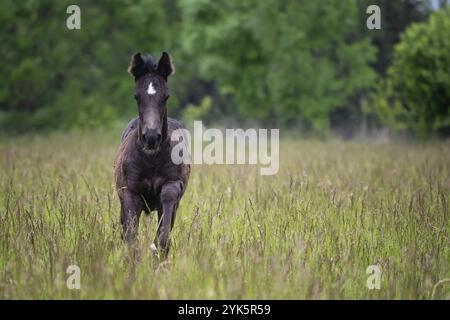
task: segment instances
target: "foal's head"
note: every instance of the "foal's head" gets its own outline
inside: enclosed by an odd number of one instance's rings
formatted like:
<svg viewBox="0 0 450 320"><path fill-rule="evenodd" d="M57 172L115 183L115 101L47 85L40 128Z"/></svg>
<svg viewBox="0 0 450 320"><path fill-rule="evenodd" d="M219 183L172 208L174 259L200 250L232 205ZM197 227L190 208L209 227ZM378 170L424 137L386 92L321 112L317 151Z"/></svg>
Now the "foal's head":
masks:
<svg viewBox="0 0 450 320"><path fill-rule="evenodd" d="M135 87L134 96L137 102L139 113L139 139L143 146L144 151L151 154L157 151L161 141L165 139L167 134L167 110L166 103L169 97L167 82L168 77L173 73L174 69L169 55L164 51L159 61L157 64L152 57L141 55L141 53L137 53L133 55L128 70L130 74L134 76L135 80Z"/></svg>

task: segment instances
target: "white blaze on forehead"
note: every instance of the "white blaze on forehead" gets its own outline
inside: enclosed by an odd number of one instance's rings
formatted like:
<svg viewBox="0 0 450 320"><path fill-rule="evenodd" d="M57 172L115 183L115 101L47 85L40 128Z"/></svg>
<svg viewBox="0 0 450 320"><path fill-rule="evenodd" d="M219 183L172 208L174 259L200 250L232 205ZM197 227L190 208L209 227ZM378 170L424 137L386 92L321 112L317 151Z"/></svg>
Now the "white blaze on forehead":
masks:
<svg viewBox="0 0 450 320"><path fill-rule="evenodd" d="M156 91L154 87L152 82L150 82L148 87L147 92L149 95L153 95L157 92Z"/></svg>

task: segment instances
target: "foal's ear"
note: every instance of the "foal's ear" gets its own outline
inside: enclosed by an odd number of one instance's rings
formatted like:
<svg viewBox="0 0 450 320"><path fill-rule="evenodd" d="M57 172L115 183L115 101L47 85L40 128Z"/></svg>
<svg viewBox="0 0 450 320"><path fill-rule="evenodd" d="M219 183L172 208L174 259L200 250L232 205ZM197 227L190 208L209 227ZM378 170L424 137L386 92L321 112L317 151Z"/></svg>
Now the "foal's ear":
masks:
<svg viewBox="0 0 450 320"><path fill-rule="evenodd" d="M128 73L129 73L135 77L135 79L136 79L145 73L145 62L140 52L133 54L133 55L131 59L130 64L128 68Z"/></svg>
<svg viewBox="0 0 450 320"><path fill-rule="evenodd" d="M163 52L161 57L158 63L157 69L157 73L163 77L167 80L168 77L175 72L175 69L173 65L170 57L168 53L164 52Z"/></svg>

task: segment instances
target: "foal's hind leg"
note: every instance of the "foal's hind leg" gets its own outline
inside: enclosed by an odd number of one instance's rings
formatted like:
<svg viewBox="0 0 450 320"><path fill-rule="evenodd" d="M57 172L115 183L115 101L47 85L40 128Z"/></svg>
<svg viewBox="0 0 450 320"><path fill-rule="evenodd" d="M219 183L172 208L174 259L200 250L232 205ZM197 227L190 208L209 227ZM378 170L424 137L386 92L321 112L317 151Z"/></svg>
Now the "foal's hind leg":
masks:
<svg viewBox="0 0 450 320"><path fill-rule="evenodd" d="M139 224L139 219L143 208L142 201L138 196L134 195L129 192L125 192L120 195L121 209L121 215L120 220L123 228L122 237L126 242L130 244L134 241L136 237Z"/></svg>
<svg viewBox="0 0 450 320"><path fill-rule="evenodd" d="M172 229L175 219L177 207L182 194L182 181L174 181L165 184L162 188L160 196L161 204L161 208L158 212L158 226L157 237L155 240L156 245L160 247L164 255L168 255L167 254L170 248L170 240L169 238L171 229Z"/></svg>

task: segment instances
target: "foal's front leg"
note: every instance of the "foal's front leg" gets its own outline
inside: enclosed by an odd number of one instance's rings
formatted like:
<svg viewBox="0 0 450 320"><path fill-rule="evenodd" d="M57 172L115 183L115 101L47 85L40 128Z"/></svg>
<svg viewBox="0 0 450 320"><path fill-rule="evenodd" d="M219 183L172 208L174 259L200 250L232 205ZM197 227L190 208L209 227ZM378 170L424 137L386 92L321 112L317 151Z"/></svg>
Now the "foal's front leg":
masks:
<svg viewBox="0 0 450 320"><path fill-rule="evenodd" d="M121 215L120 219L123 229L122 236L123 240L130 244L134 241L136 237L139 224L139 220L143 207L142 201L140 197L127 191L120 194L121 210Z"/></svg>
<svg viewBox="0 0 450 320"><path fill-rule="evenodd" d="M182 191L182 187L183 185L181 181L175 181L164 184L162 188L160 196L161 204L162 209L158 211L159 224L157 234L156 245L161 248L162 251L166 256L170 248L170 241L169 236L175 220L176 212L181 197Z"/></svg>

